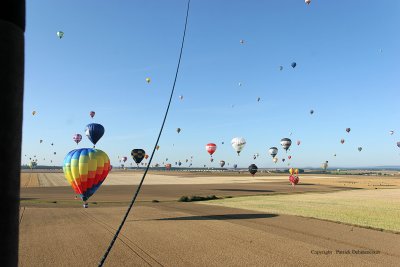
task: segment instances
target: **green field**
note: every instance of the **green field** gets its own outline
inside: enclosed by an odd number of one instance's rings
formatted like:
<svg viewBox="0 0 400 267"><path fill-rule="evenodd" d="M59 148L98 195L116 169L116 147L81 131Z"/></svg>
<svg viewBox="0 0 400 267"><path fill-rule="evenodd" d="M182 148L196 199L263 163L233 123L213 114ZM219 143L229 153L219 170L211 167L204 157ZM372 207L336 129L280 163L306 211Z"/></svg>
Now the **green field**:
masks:
<svg viewBox="0 0 400 267"><path fill-rule="evenodd" d="M400 232L400 189L382 189L378 190L356 190L326 193L309 193L299 194L240 197L218 200L208 201L202 204L225 206L269 213L286 214L315 218L379 229Z"/></svg>

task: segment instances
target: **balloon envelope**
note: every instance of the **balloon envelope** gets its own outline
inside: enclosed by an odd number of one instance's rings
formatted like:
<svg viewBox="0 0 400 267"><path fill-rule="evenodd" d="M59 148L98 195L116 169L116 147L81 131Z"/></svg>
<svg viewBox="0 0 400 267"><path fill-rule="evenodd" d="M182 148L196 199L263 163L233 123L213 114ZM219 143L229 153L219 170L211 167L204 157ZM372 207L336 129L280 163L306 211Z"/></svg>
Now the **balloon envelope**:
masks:
<svg viewBox="0 0 400 267"><path fill-rule="evenodd" d="M134 149L131 151L131 155L135 162L138 164L143 160L144 157L145 159L146 154L144 150L142 149Z"/></svg>
<svg viewBox="0 0 400 267"><path fill-rule="evenodd" d="M74 134L73 139L73 141L77 143L78 144L82 139L82 135L80 134Z"/></svg>
<svg viewBox="0 0 400 267"><path fill-rule="evenodd" d="M298 184L299 180L299 179L298 177L294 175L290 175L289 178L290 183L294 186L294 185Z"/></svg>
<svg viewBox="0 0 400 267"><path fill-rule="evenodd" d="M110 161L108 155L104 152L97 149L83 148L70 151L64 159L63 169L65 177L77 194L79 194L83 201L87 200L94 194L104 181L107 176L110 169Z"/></svg>
<svg viewBox="0 0 400 267"><path fill-rule="evenodd" d="M217 148L216 144L212 143L208 143L206 146L206 148L207 152L211 155L213 155L214 151L215 152Z"/></svg>
<svg viewBox="0 0 400 267"><path fill-rule="evenodd" d="M269 153L273 158L277 155L278 151L278 148L274 147L271 147L268 152L269 152Z"/></svg>
<svg viewBox="0 0 400 267"><path fill-rule="evenodd" d="M86 126L85 134L94 145L96 145L96 144L104 134L105 130L103 126L100 124L95 123L91 123Z"/></svg>
<svg viewBox="0 0 400 267"><path fill-rule="evenodd" d="M248 169L250 173L254 176L257 172L258 171L258 167L254 164L251 164Z"/></svg>
<svg viewBox="0 0 400 267"><path fill-rule="evenodd" d="M280 141L282 147L287 151L290 147L291 145L291 139L287 138L285 138L281 139L281 143Z"/></svg>
<svg viewBox="0 0 400 267"><path fill-rule="evenodd" d="M95 111L91 111L89 114L91 117L92 119L95 115Z"/></svg>
<svg viewBox="0 0 400 267"><path fill-rule="evenodd" d="M238 155L240 154L240 153L243 149L246 144L246 140L242 137L236 137L232 139L231 144L233 148L234 148Z"/></svg>

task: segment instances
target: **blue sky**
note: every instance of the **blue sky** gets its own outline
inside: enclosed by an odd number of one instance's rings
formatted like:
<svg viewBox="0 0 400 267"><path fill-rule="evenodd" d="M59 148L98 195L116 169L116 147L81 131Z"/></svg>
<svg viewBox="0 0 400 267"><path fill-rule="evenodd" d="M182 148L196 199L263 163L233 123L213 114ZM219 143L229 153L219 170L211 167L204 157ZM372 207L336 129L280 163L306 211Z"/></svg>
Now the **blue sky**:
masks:
<svg viewBox="0 0 400 267"><path fill-rule="evenodd" d="M186 39L180 71L170 112L153 163L184 161L193 156L193 166L218 166L219 159L243 167L255 162L259 167L285 167L288 162L295 167L318 166L327 159L332 166L358 166L398 165L400 157L396 142L400 140L399 118L400 48L400 3L396 1L313 1L308 7L302 0L274 1L230 1L192 0ZM91 143L84 135L84 127L91 122L101 123L105 128L105 134L96 147L105 151L109 155L112 165L119 166L118 156L128 156L128 164L133 162L129 152L134 148L143 148L150 154L156 140L173 82L184 24L186 1L180 0L162 1L49 1L27 1L26 54L22 164L26 164L35 154L39 164L61 164L65 155L77 146L72 140L72 135L79 132L84 137L78 147L92 147ZM230 143L233 137L245 137L247 144L238 158ZM278 159L292 155L292 160L274 164L267 152L272 145L279 148ZM204 146L211 142L216 143L218 147L212 164ZM293 142L291 150L287 154L280 148L280 138L289 137ZM64 32L64 38L60 39L55 34L60 30ZM91 110L97 111L93 120L89 115ZM260 158L253 160L253 153L260 153ZM152 79L151 84L145 83L146 76ZM352 128L349 134L344 131L346 127ZM293 69L290 65L293 61L298 65ZM175 133L178 126L182 129L180 134ZM185 100L179 101L179 95L183 95ZM341 137L347 141L340 145ZM34 116L30 113L34 110L38 113ZM301 140L300 147L294 143Z"/></svg>

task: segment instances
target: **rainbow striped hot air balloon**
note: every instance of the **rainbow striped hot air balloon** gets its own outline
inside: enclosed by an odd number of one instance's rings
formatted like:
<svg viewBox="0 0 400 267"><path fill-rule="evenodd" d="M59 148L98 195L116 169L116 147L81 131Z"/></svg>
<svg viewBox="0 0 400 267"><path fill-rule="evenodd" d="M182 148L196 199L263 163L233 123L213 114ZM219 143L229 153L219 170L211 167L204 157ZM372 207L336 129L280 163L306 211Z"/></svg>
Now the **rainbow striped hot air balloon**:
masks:
<svg viewBox="0 0 400 267"><path fill-rule="evenodd" d="M69 152L64 159L63 169L65 177L76 193L80 195L81 199L85 202L84 207L88 207L86 201L94 194L101 185L109 173L110 167L110 161L108 155L100 149L83 148L81 149L76 149Z"/></svg>

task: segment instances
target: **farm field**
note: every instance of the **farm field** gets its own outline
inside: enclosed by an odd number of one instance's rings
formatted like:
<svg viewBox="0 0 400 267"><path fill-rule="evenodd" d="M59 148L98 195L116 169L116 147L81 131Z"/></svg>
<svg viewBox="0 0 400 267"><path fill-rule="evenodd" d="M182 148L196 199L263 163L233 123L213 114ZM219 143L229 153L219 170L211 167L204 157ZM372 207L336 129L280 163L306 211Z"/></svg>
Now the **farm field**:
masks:
<svg viewBox="0 0 400 267"><path fill-rule="evenodd" d="M330 265L335 266L396 266L400 258L398 248L400 244L399 234L312 218L314 214L307 213L307 205L314 209L319 201L325 205L327 210L335 210L335 206L343 201L350 201L362 205L358 200L371 196L371 200L366 205L377 208L389 205L385 198L391 198L400 191L400 187L396 177L338 177L301 176L299 184L293 190L285 176L260 175L253 178L247 174L232 176L217 175L213 178L210 174L182 175L173 173L166 176L150 173L121 234L109 256L105 266L245 266L264 266L270 262L277 265L298 266ZM88 209L83 209L81 201L76 199L71 187L66 184L61 186L63 177L61 173L41 174L23 173L21 179L20 242L20 266L52 266L81 266L96 265L107 247L118 226L136 186L131 179L139 179L140 173L131 176L115 172L106 179L118 181L115 185L105 183L90 200ZM265 206L265 199L279 206L292 200L300 206L296 215L289 215L279 207L274 210L257 210L242 203L242 199L251 199L251 205L258 201ZM178 202L180 196L202 196L215 195L224 199L214 201L196 202ZM382 221L387 220L390 224L394 216L383 216ZM217 179L224 182L216 183Z"/></svg>

